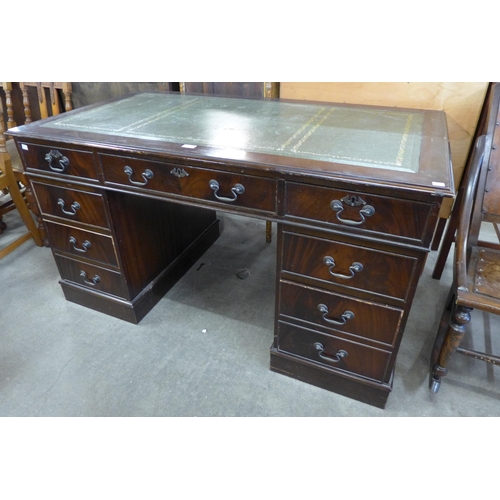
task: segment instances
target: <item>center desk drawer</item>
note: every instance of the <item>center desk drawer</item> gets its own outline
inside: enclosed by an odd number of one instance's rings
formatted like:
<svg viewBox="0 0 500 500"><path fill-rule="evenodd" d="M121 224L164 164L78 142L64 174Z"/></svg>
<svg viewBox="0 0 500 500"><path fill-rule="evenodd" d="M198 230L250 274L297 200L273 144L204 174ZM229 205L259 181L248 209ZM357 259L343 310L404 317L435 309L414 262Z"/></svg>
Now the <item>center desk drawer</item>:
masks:
<svg viewBox="0 0 500 500"><path fill-rule="evenodd" d="M109 227L105 209L103 197L101 194L81 191L76 189L68 189L32 181L33 188L41 210L42 214L60 217L69 220L90 224L101 227Z"/></svg>
<svg viewBox="0 0 500 500"><path fill-rule="evenodd" d="M340 332L372 340L393 347L403 314L403 310L396 308L341 295L281 281L280 286L280 300L279 311L282 316L286 316L332 331Z"/></svg>
<svg viewBox="0 0 500 500"><path fill-rule="evenodd" d="M118 267L118 262L113 240L111 236L84 230L73 227L69 225L65 225L49 221L45 221L51 246L53 249L65 252L75 256L93 260L100 263Z"/></svg>
<svg viewBox="0 0 500 500"><path fill-rule="evenodd" d="M20 143L21 151L27 170L37 170L57 174L57 176L72 176L82 178L93 179L97 181L98 175L93 153L92 152L32 144L28 143Z"/></svg>
<svg viewBox="0 0 500 500"><path fill-rule="evenodd" d="M289 182L286 185L286 217L307 221L317 221L332 226L347 228L351 231L363 230L384 235L390 235L427 245L432 235L433 228L429 226L433 215L437 216L438 206L422 202L381 196L367 193L345 190L340 190Z"/></svg>
<svg viewBox="0 0 500 500"><path fill-rule="evenodd" d="M277 184L274 180L265 178L194 167L105 155L100 156L105 182L132 187L138 187L148 190L167 193L240 207L276 214Z"/></svg>
<svg viewBox="0 0 500 500"><path fill-rule="evenodd" d="M360 290L364 290L385 296L405 300L408 294L410 285L418 260L414 257L407 256L347 243L293 233L283 230L283 260L282 269L286 273L308 277L318 280Z"/></svg>

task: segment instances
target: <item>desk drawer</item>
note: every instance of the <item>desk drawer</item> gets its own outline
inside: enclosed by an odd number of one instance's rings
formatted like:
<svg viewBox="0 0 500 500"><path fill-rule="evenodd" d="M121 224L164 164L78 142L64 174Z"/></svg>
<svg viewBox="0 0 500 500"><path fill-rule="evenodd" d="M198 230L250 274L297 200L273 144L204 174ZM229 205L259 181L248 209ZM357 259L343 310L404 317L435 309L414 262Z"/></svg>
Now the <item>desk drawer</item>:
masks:
<svg viewBox="0 0 500 500"><path fill-rule="evenodd" d="M276 214L277 185L276 181L269 179L194 167L105 155L101 155L100 160L102 165L105 182L125 186L142 188L148 191L154 191L168 193L175 195L209 201L219 204L248 208L269 213Z"/></svg>
<svg viewBox="0 0 500 500"><path fill-rule="evenodd" d="M310 360L333 369L348 372L381 382L385 381L392 352L374 348L330 335L326 335L316 331L303 328L280 321L278 327L277 346L278 350Z"/></svg>
<svg viewBox="0 0 500 500"><path fill-rule="evenodd" d="M332 283L360 290L364 290L399 299L405 300L408 294L410 284L418 262L416 258L342 242L287 232L285 228L283 235L283 271L297 275L309 277L324 282Z"/></svg>
<svg viewBox="0 0 500 500"><path fill-rule="evenodd" d="M106 293L129 300L131 299L124 279L121 273L101 267L85 263L56 254L55 259L58 266L61 277L65 280L72 282L90 289Z"/></svg>
<svg viewBox="0 0 500 500"><path fill-rule="evenodd" d="M93 260L100 263L118 267L118 261L113 240L111 236L106 235L80 229L67 225L56 223L49 221L45 221L52 249L58 250L75 255L75 256Z"/></svg>
<svg viewBox="0 0 500 500"><path fill-rule="evenodd" d="M75 189L68 189L57 186L48 185L32 181L33 188L41 210L43 215L50 215L60 217L68 220L91 224L100 227L109 227L104 204L103 196L100 194L82 191Z"/></svg>
<svg viewBox="0 0 500 500"><path fill-rule="evenodd" d="M400 199L359 192L343 191L327 188L289 182L286 185L286 217L321 222L331 226L346 228L355 232L361 230L368 231L382 235L392 235L426 244L432 236L432 228L429 223L432 215L437 213L437 208L433 205L421 202Z"/></svg>
<svg viewBox="0 0 500 500"><path fill-rule="evenodd" d="M34 170L52 173L59 177L72 176L89 179L98 179L98 172L93 153L91 152L48 146L42 146L21 142L20 146L25 165L27 170Z"/></svg>
<svg viewBox="0 0 500 500"><path fill-rule="evenodd" d="M280 301L279 310L280 314L316 325L331 331L341 332L376 341L393 347L398 332L403 313L401 309L349 297L308 287L281 281L280 288Z"/></svg>

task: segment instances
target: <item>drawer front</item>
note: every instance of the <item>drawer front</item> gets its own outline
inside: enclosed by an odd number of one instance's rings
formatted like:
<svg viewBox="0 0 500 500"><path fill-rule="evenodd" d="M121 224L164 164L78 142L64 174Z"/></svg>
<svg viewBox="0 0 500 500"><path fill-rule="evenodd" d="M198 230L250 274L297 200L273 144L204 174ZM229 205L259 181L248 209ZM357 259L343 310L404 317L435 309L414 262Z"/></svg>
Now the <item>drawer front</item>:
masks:
<svg viewBox="0 0 500 500"><path fill-rule="evenodd" d="M219 203L236 207L243 207L276 214L277 184L274 180L194 167L155 162L105 155L101 155L100 160L102 165L105 182L127 186L138 187L148 190L167 193Z"/></svg>
<svg viewBox="0 0 500 500"><path fill-rule="evenodd" d="M287 232L285 229L283 237L283 271L331 283L405 300L418 262L416 258L368 248L351 244Z"/></svg>
<svg viewBox="0 0 500 500"><path fill-rule="evenodd" d="M20 143L21 152L24 159L24 164L27 170L33 170L47 172L58 176L72 176L82 178L98 180L98 172L93 153L89 152L63 148L47 146L42 146L25 143Z"/></svg>
<svg viewBox="0 0 500 500"><path fill-rule="evenodd" d="M302 328L280 321L278 325L278 335L277 342L279 351L289 353L334 369L351 373L382 382L386 379L391 356L391 352L369 347L359 343L353 342L330 335L326 335L316 331Z"/></svg>
<svg viewBox="0 0 500 500"><path fill-rule="evenodd" d="M63 279L93 290L110 294L119 297L130 300L130 297L123 276L118 272L78 261L73 259L67 258L57 254L55 258L60 274Z"/></svg>
<svg viewBox="0 0 500 500"><path fill-rule="evenodd" d="M54 249L93 260L100 263L118 267L118 262L113 240L111 236L101 234L76 228L71 226L45 221L51 246Z"/></svg>
<svg viewBox="0 0 500 500"><path fill-rule="evenodd" d="M344 191L295 183L286 183L286 216L300 219L323 222L328 225L345 228L354 231L364 230L382 235L391 235L421 243L427 245L432 237L431 216L436 216L438 207L427 203L386 197L363 193Z"/></svg>
<svg viewBox="0 0 500 500"><path fill-rule="evenodd" d="M32 181L33 188L43 215L51 215L74 221L90 224L101 227L109 227L104 204L103 196L99 194L53 186Z"/></svg>
<svg viewBox="0 0 500 500"><path fill-rule="evenodd" d="M348 334L373 340L390 346L394 345L403 314L403 310L396 308L365 301L290 283L280 282L280 304L279 308L280 314L301 320L334 331L343 332Z"/></svg>

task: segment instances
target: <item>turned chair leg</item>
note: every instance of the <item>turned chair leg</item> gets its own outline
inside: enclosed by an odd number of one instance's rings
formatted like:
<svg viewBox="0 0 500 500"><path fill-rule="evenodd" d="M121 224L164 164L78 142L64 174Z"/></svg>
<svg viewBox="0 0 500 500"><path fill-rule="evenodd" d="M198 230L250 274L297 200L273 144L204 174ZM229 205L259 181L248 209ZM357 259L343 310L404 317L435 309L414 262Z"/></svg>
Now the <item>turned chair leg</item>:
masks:
<svg viewBox="0 0 500 500"><path fill-rule="evenodd" d="M429 384L430 393L438 393L440 386L442 377L446 376L447 372L447 366L451 357L461 343L466 329L466 325L471 321L471 313L473 309L465 306L455 305L450 317L446 332L444 336L439 334L436 339L435 352L437 352L437 359L432 362Z"/></svg>

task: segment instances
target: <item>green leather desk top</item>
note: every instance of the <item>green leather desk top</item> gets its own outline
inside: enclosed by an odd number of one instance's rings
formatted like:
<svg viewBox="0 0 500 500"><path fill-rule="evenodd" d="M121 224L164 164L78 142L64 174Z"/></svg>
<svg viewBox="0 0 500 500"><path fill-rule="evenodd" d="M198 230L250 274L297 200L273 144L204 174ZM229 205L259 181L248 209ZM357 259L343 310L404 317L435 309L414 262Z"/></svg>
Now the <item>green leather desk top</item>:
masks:
<svg viewBox="0 0 500 500"><path fill-rule="evenodd" d="M85 112L65 115L41 125L47 128L80 132L91 132L106 135L137 138L153 141L164 141L184 145L189 148L204 146L225 150L263 153L345 164L394 170L410 173L418 172L422 135L423 111L390 109L298 103L176 94L144 93L92 108Z"/></svg>

